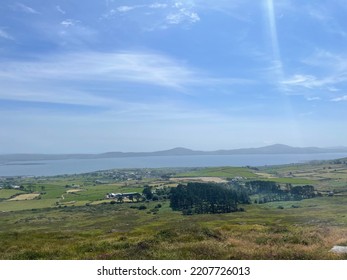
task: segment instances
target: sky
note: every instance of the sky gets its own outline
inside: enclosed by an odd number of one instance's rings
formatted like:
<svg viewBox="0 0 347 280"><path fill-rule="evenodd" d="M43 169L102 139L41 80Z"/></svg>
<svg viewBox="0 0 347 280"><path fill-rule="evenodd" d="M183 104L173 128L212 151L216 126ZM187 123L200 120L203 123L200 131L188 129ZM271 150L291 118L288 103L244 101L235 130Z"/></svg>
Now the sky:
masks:
<svg viewBox="0 0 347 280"><path fill-rule="evenodd" d="M300 147L311 146L325 147L347 146L347 2L343 0L317 1L287 0L191 0L184 1L62 0L51 1L33 0L2 0L0 4L0 153L97 153L111 151L153 151L182 147L198 150L209 150L258 147L279 143Z"/></svg>

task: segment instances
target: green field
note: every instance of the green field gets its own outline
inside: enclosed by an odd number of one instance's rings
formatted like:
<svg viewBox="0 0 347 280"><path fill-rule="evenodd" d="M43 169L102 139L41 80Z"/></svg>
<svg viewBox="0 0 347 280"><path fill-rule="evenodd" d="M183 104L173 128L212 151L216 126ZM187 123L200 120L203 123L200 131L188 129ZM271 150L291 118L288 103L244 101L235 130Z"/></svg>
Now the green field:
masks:
<svg viewBox="0 0 347 280"><path fill-rule="evenodd" d="M347 255L328 252L334 245L347 245L347 196L346 165L325 162L318 164L264 167L259 169L226 167L214 168L199 168L191 171L161 171L155 176L135 180L126 178L116 180L113 172L83 174L79 175L35 178L13 178L14 184L23 186L23 190L0 189L0 255L0 259L347 259ZM162 176L164 172L173 178L184 177L216 177L232 179L236 177L239 184L251 180L270 180L282 184L311 184L323 194L319 197L297 201L281 201L258 204L241 205L246 211L220 214L183 215L178 211L172 211L169 200L161 196L156 201L126 202L113 201L105 198L106 193L120 193L141 192L146 184L151 185L156 192L168 187L174 187L179 183ZM40 196L32 200L14 201L9 200L14 194L40 192ZM133 176L133 171L121 171L127 176ZM329 197L326 192L334 190L336 194ZM148 172L139 171L142 175Z"/></svg>
<svg viewBox="0 0 347 280"><path fill-rule="evenodd" d="M178 177L214 177L231 178L236 177L253 178L257 178L258 176L251 169L244 167L214 167L210 168L205 168L195 171L184 173L178 174Z"/></svg>
<svg viewBox="0 0 347 280"><path fill-rule="evenodd" d="M13 196L19 194L23 193L22 191L13 189L0 189L0 199L8 199Z"/></svg>

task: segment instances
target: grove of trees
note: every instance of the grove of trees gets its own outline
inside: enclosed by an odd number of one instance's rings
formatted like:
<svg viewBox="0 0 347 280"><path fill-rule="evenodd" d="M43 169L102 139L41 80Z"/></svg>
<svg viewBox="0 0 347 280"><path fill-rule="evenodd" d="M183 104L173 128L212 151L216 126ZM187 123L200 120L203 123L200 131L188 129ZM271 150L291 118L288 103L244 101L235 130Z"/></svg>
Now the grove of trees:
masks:
<svg viewBox="0 0 347 280"><path fill-rule="evenodd" d="M305 199L312 198L316 196L316 192L313 186L309 185L297 186L292 186L291 184L287 184L283 187L276 183L277 182L269 181L256 180L254 181L250 181L245 183L245 188L249 195L257 195L260 197L255 201L258 203L264 203L272 201L295 200L300 200Z"/></svg>
<svg viewBox="0 0 347 280"><path fill-rule="evenodd" d="M243 190L236 190L231 188L230 186L213 183L203 183L193 182L186 185L179 184L176 188L171 188L170 199L170 205L173 210L181 211L185 214L205 214L209 213L213 214L220 213L228 213L238 211L238 203L251 203L248 194Z"/></svg>

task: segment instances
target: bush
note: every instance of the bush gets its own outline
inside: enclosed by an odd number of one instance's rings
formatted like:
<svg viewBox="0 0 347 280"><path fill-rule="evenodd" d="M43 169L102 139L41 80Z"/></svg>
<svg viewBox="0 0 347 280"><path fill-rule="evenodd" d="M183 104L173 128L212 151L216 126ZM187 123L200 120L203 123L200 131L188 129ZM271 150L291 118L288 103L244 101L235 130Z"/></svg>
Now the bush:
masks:
<svg viewBox="0 0 347 280"><path fill-rule="evenodd" d="M148 208L144 205L142 205L137 208L140 210L144 210Z"/></svg>

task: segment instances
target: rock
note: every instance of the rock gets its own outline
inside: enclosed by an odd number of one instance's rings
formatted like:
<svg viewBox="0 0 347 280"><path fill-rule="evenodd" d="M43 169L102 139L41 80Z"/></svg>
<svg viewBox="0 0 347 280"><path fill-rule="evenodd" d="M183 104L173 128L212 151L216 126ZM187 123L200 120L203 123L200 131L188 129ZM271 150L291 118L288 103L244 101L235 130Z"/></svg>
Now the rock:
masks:
<svg viewBox="0 0 347 280"><path fill-rule="evenodd" d="M342 254L347 254L347 246L334 246L330 251L330 252Z"/></svg>

